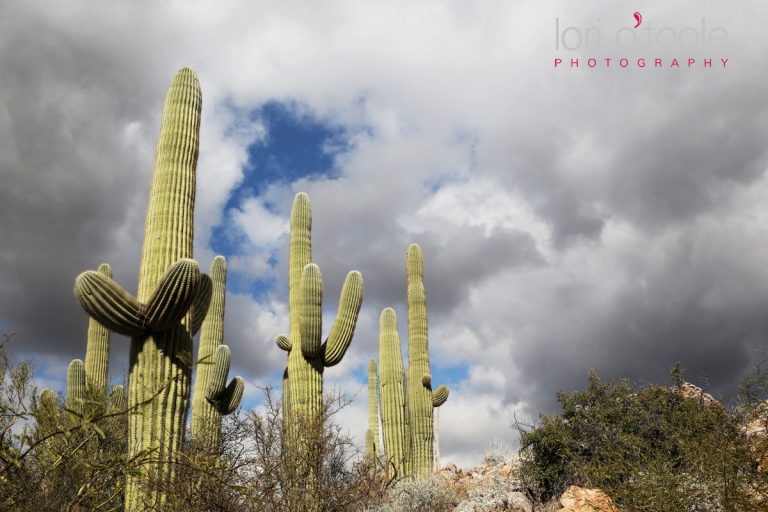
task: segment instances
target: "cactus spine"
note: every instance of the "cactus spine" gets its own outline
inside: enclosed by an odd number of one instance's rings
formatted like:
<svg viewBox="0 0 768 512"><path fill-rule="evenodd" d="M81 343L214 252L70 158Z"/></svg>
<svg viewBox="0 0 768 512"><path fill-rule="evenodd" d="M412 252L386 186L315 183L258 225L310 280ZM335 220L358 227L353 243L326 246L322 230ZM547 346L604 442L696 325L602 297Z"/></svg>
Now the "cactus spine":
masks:
<svg viewBox="0 0 768 512"><path fill-rule="evenodd" d="M222 256L217 256L212 263L210 271L210 299L206 315L202 327L198 356L197 374L193 396L191 430L192 439L210 449L217 449L219 442L222 416L231 413L239 406L245 384L241 377L235 377L229 386L225 386L230 364L230 350L223 344L224 332L224 320L227 268L226 261Z"/></svg>
<svg viewBox="0 0 768 512"><path fill-rule="evenodd" d="M366 455L372 459L378 459L380 454L379 443L379 423L377 385L377 368L375 359L371 358L369 361L368 376L368 388L369 420L370 444L368 441L368 434L366 438Z"/></svg>
<svg viewBox="0 0 768 512"><path fill-rule="evenodd" d="M280 335L276 338L276 344L288 353L287 371L284 375L284 393L285 415L289 422L294 414L315 414L322 409L323 374L324 368L340 363L351 341L362 301L363 289L362 277L358 271L351 271L346 278L342 291L337 315L327 340L321 344L322 322L322 279L318 266L311 263L311 209L308 196L300 192L295 198L291 214L290 254L289 259L289 310L290 336Z"/></svg>
<svg viewBox="0 0 768 512"><path fill-rule="evenodd" d="M128 406L138 412L129 416L129 457L146 456L161 462L171 461L180 447L189 406L192 354L192 314L187 316L201 289L201 277L197 263L191 259L193 244L193 220L202 95L196 74L190 68L181 68L174 77L165 99L148 207L137 297L133 298L111 279L96 272L82 273L76 281L75 294L85 310L107 328L131 336ZM144 488L142 480L151 471L154 477L167 481L172 478L172 464L143 465L144 471L141 477L129 476L126 483L126 512L161 507L165 497L161 492Z"/></svg>
<svg viewBox="0 0 768 512"><path fill-rule="evenodd" d="M389 477L397 476L401 477L405 475L404 468L406 449L405 384L403 358L398 329L396 313L392 308L386 308L382 313L380 319L379 364L380 410L387 472Z"/></svg>

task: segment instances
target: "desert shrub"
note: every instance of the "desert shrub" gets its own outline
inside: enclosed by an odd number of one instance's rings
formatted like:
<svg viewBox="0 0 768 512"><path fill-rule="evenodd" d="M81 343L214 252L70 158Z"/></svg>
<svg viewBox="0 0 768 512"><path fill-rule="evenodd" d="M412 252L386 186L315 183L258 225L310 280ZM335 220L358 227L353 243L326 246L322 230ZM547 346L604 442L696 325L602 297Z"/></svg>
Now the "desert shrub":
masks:
<svg viewBox="0 0 768 512"><path fill-rule="evenodd" d="M220 449L213 452L189 442L180 455L174 480L171 484L161 484L168 499L163 509L177 511L225 511L238 512L263 511L267 512L310 511L314 512L359 510L380 499L384 491L384 483L350 437L332 422L333 415L350 402L337 392L326 396L321 413L314 417L296 417L297 424L288 425L283 420L282 402L273 399L271 387L264 390L264 404L261 411L237 411L223 420Z"/></svg>
<svg viewBox="0 0 768 512"><path fill-rule="evenodd" d="M172 461L174 480L145 479L144 485L165 491L166 499L160 508L164 511L295 512L354 511L380 501L388 484L358 450L353 440L332 422L333 415L350 402L339 391L327 396L320 414L289 426L283 420L281 402L273 400L271 387L265 391L265 404L261 411L239 411L223 420L221 445L214 451L188 441ZM158 464L144 454L129 460L127 456L127 421L130 411L114 409L105 397L86 396L80 415L64 411L62 395L57 405L37 407L31 361L13 363L5 344L0 342L0 510L29 511L121 510L126 475L135 473L146 463Z"/></svg>
<svg viewBox="0 0 768 512"><path fill-rule="evenodd" d="M553 416L541 414L538 426L515 424L521 439L521 476L536 499L545 500L559 495L570 485L602 488L614 499L621 510L674 512L719 510L733 511L765 506L766 502L758 487L766 478L758 469L758 463L744 430L744 415L717 405L706 406L702 401L683 398L677 390L684 383L679 365L672 369L674 387L652 385L647 387L633 386L625 379L618 382L602 382L594 371L590 371L588 389L582 392L558 393L557 399L564 412Z"/></svg>
<svg viewBox="0 0 768 512"><path fill-rule="evenodd" d="M485 479L482 483L471 488L467 491L467 495L465 499L459 503L456 510L463 511L488 510L505 510L514 500L512 493L518 490L518 483L512 480L503 477L497 474L491 478Z"/></svg>
<svg viewBox="0 0 768 512"><path fill-rule="evenodd" d="M505 441L495 437L494 441L490 442L483 446L482 450L483 456L483 464L490 466L497 466L505 464L508 461L516 456L516 450L512 445Z"/></svg>
<svg viewBox="0 0 768 512"><path fill-rule="evenodd" d="M382 503L377 506L365 509L371 512L436 512L451 511L459 504L466 493L460 485L449 481L438 475L431 475L425 478L404 480L399 481L389 489Z"/></svg>

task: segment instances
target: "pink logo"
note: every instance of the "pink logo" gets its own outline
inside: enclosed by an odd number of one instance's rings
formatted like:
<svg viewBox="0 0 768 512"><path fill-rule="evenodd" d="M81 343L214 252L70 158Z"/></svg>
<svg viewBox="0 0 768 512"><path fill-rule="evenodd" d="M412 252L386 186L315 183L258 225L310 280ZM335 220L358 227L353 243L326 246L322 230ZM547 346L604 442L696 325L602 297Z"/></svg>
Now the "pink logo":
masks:
<svg viewBox="0 0 768 512"><path fill-rule="evenodd" d="M637 28L642 22L642 16L639 12L635 12L634 15L634 17L637 23L634 27L635 28Z"/></svg>

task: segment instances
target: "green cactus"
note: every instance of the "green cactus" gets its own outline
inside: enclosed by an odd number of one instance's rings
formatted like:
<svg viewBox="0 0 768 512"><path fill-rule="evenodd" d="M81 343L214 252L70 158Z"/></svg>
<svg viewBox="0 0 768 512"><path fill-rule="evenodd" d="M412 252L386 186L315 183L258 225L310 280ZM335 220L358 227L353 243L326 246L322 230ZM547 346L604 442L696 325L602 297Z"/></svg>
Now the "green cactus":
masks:
<svg viewBox="0 0 768 512"><path fill-rule="evenodd" d="M122 385L116 385L109 396L108 411L111 412L123 411L126 407L126 399L125 390Z"/></svg>
<svg viewBox="0 0 768 512"><path fill-rule="evenodd" d="M367 438L366 436L366 453L369 458L378 459L380 454L379 441L379 423L377 385L377 369L376 360L372 358L369 360L368 377L368 384L369 424L369 430L371 434L370 445Z"/></svg>
<svg viewBox="0 0 768 512"><path fill-rule="evenodd" d="M49 388L46 388L41 391L38 400L39 409L46 410L52 413L54 410L58 410L59 405L58 398L55 392Z"/></svg>
<svg viewBox="0 0 768 512"><path fill-rule="evenodd" d="M433 392L429 362L426 299L423 283L423 257L418 245L414 244L409 247L406 264L408 287L408 363L407 379L403 378L403 362L395 312L389 307L382 312L380 324L380 343L379 347L381 416L385 451L389 471L395 471L398 476L424 477L432 471L435 453L439 453L439 447L434 445L433 415L435 407L439 407L448 399L449 389L445 386L440 386Z"/></svg>
<svg viewBox="0 0 768 512"><path fill-rule="evenodd" d="M71 421L78 422L84 413L84 403L86 399L86 373L84 364L82 360L76 359L69 364L67 375L66 407Z"/></svg>
<svg viewBox="0 0 768 512"><path fill-rule="evenodd" d="M97 272L86 272L76 279L75 294L86 312L110 330L131 336L128 407L137 411L129 416L129 458L151 453L152 459L163 463L143 467L143 475L129 475L126 484L126 512L161 507L165 496L159 491L146 489L142 481L151 471L156 478L167 481L173 477L172 465L164 462L173 460L181 445L189 406L192 354L193 317L199 319L199 314L189 314L201 288L201 278L198 264L192 259L194 206L202 97L196 73L188 68L182 68L175 76L168 90L164 105L148 207L137 297L133 298L111 279Z"/></svg>
<svg viewBox="0 0 768 512"><path fill-rule="evenodd" d="M110 330L91 317L89 323L85 363L86 385L87 389L93 396L97 397L106 396L108 385L109 347L110 347ZM98 272L109 278L112 278L112 271L110 266L105 263L98 268Z"/></svg>
<svg viewBox="0 0 768 512"><path fill-rule="evenodd" d="M39 395L37 407L35 413L35 417L39 432L42 436L46 436L66 427L66 417L62 411L57 394L49 388L44 388ZM45 448L50 448L51 444L50 438L44 444Z"/></svg>
<svg viewBox="0 0 768 512"><path fill-rule="evenodd" d="M401 477L405 475L406 434L405 385L404 369L401 345L398 332L397 317L395 311L387 307L382 313L380 319L379 360L379 379L380 411L387 472L389 477L397 476Z"/></svg>
<svg viewBox="0 0 768 512"><path fill-rule="evenodd" d="M408 333L407 412L410 443L405 470L417 477L424 477L433 471L433 446L434 442L433 419L433 411L436 404L442 405L448 397L448 387L439 386L438 400L435 400L432 389L432 380L429 361L428 344L428 329L426 305L426 296L423 283L424 266L422 253L419 245L413 244L409 247L406 264L408 287Z"/></svg>
<svg viewBox="0 0 768 512"><path fill-rule="evenodd" d="M284 395L285 415L288 420L295 414L315 414L322 409L323 374L324 368L338 364L343 357L352 339L363 295L363 281L359 272L353 271L348 274L342 290L338 312L327 340L321 344L322 324L322 281L319 268L311 262L311 208L307 194L299 193L295 198L291 214L290 254L289 259L289 309L290 337L280 334L276 339L277 346L288 352L287 373L284 377Z"/></svg>
<svg viewBox="0 0 768 512"><path fill-rule="evenodd" d="M207 310L202 326L198 356L197 374L194 388L192 409L191 436L193 440L210 449L216 450L219 442L222 415L231 414L239 405L244 387L244 380L240 377L235 377L229 386L225 386L230 364L230 352L227 346L223 344L227 265L224 257L218 255L211 264L208 291L204 292L208 297L208 302L203 301L199 307L200 311L204 306ZM201 313L193 308L193 318Z"/></svg>

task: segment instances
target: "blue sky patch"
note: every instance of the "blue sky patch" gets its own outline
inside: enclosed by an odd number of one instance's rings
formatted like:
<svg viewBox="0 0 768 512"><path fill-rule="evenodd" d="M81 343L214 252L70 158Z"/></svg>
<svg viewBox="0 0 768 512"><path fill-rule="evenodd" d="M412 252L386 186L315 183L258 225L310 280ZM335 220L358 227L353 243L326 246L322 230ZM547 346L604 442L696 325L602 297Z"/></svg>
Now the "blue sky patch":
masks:
<svg viewBox="0 0 768 512"><path fill-rule="evenodd" d="M250 253L254 250L244 233L236 228L231 220L231 211L240 210L247 199L261 196L272 185L288 185L302 178L323 178L333 179L339 176L339 170L335 165L335 156L349 149L349 136L342 127L325 123L309 114L298 103L270 101L247 115L251 122L264 124L266 136L247 147L248 159L243 169L243 179L231 192L224 209L225 215L224 220L212 230L210 245L215 252L229 258ZM245 280L234 273L228 286L233 292L247 292L256 298L271 290L276 281L272 277ZM264 200L262 205L273 213L285 210L286 205L276 205ZM274 248L268 262L274 268L277 262Z"/></svg>

